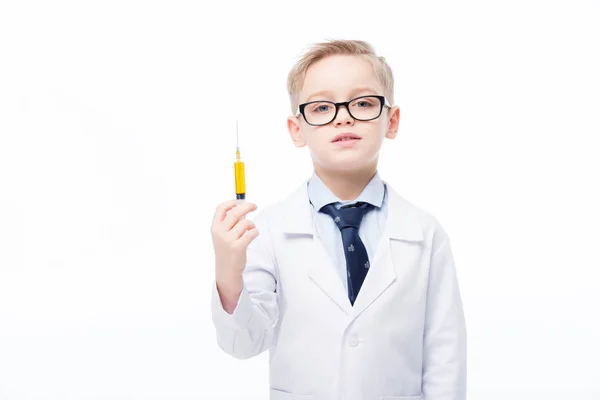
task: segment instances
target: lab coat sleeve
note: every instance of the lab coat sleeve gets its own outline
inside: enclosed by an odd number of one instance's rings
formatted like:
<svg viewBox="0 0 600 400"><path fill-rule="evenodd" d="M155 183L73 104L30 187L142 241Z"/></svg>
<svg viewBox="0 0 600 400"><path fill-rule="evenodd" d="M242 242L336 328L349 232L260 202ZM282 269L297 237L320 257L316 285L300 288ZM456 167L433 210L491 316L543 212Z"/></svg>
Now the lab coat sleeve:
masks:
<svg viewBox="0 0 600 400"><path fill-rule="evenodd" d="M430 265L424 333L422 384L423 400L466 400L466 327L464 314L454 261L448 236L444 231L440 230L435 241Z"/></svg>
<svg viewBox="0 0 600 400"><path fill-rule="evenodd" d="M224 309L214 280L212 287L212 318L216 333L218 345L222 350L236 358L245 359L256 356L269 348L272 342L274 329L279 317L276 289L276 265L266 218L259 214L254 221L260 234L249 244L247 251L247 263L243 273L243 280L244 284L234 312L230 315Z"/></svg>

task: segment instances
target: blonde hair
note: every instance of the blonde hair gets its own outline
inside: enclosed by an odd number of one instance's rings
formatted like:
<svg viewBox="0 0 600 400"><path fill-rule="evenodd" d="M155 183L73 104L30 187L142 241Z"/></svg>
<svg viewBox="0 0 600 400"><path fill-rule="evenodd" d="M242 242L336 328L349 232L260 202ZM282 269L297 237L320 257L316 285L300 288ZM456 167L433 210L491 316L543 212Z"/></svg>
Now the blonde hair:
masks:
<svg viewBox="0 0 600 400"><path fill-rule="evenodd" d="M313 44L310 48L296 63L289 72L287 82L287 89L290 100L292 113L297 111L299 93L303 85L306 73L309 67L318 61L330 56L339 55L354 55L363 57L372 63L376 77L383 87L385 96L392 105L394 102L394 77L391 69L384 57L377 55L373 46L367 42L359 40L329 40L322 42Z"/></svg>

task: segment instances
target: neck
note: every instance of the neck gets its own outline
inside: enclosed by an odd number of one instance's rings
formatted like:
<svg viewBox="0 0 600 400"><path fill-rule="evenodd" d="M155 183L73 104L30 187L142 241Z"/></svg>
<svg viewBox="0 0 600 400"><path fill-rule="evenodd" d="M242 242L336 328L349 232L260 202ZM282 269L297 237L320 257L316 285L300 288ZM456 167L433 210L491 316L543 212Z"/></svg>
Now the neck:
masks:
<svg viewBox="0 0 600 400"><path fill-rule="evenodd" d="M356 199L372 179L378 170L376 165L356 171L335 171L325 170L316 165L315 166L315 173L332 192L334 194L340 199L344 201L352 201Z"/></svg>

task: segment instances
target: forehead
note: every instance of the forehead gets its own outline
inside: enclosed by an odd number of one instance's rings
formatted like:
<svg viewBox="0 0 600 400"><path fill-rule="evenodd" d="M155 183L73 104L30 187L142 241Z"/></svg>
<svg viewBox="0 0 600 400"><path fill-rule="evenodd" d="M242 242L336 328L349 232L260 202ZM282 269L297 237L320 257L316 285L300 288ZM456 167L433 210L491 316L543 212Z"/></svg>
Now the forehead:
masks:
<svg viewBox="0 0 600 400"><path fill-rule="evenodd" d="M376 94L383 95L383 89L380 83L377 79L372 64L364 58L359 56L338 55L325 58L311 65L307 70L299 98L301 103L313 100L320 99L339 101L347 100L351 97L358 96L364 94Z"/></svg>

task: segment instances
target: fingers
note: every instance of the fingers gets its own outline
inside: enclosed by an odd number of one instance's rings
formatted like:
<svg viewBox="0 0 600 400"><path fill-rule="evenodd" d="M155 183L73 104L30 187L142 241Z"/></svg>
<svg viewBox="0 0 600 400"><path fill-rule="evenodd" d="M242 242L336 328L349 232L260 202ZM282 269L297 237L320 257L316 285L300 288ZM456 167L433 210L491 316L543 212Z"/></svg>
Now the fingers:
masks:
<svg viewBox="0 0 600 400"><path fill-rule="evenodd" d="M250 245L249 244L261 233L255 228L254 228L244 232L242 236L238 240L243 247L246 248Z"/></svg>
<svg viewBox="0 0 600 400"><path fill-rule="evenodd" d="M256 210L257 206L253 203L245 202L231 208L224 220L222 220L222 226L225 231L230 231L234 225L238 223L242 217L244 217L249 213Z"/></svg>
<svg viewBox="0 0 600 400"><path fill-rule="evenodd" d="M224 220L227 214L227 212L236 206L236 199L232 200L226 201L218 205L213 218L213 225L216 225Z"/></svg>
<svg viewBox="0 0 600 400"><path fill-rule="evenodd" d="M239 238L247 231L256 228L255 224L251 221L247 219L242 219L234 225L232 229L230 230L230 234L234 240Z"/></svg>

